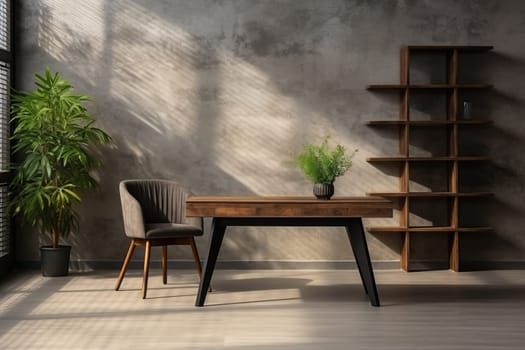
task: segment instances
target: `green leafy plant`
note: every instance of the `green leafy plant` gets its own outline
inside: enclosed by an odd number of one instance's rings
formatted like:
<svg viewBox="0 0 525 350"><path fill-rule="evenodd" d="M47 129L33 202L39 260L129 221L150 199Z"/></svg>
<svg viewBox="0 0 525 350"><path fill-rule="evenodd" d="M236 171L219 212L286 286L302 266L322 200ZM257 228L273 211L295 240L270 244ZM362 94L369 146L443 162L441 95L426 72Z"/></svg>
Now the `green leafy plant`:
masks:
<svg viewBox="0 0 525 350"><path fill-rule="evenodd" d="M332 184L338 176L345 174L352 164L351 160L357 150L355 150L349 155L345 154L345 148L339 144L334 147L330 147L328 143L330 137L326 135L320 144L304 144L302 152L297 155L295 159L305 177L315 184Z"/></svg>
<svg viewBox="0 0 525 350"><path fill-rule="evenodd" d="M10 185L12 196L11 205L14 215L19 215L27 222L51 236L53 247L58 247L60 236L64 237L78 228L78 215L74 208L75 204L81 201L81 195L86 190L96 188L97 182L90 172L100 166L100 162L89 149L92 145L107 144L111 142L110 136L100 129L93 126L95 119L89 115L83 103L89 100L88 96L72 93L72 86L57 73L52 74L47 67L43 75L35 74L36 90L29 92L17 92L13 94L12 113L15 126L13 137L15 142L14 151L21 162L14 167L15 173Z"/></svg>

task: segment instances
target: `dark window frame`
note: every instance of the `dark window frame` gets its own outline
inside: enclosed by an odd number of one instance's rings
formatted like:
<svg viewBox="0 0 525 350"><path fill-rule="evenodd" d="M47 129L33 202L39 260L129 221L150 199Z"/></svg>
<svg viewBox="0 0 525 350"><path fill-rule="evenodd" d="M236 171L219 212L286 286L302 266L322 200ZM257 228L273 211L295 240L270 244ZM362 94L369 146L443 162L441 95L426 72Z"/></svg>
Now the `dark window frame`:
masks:
<svg viewBox="0 0 525 350"><path fill-rule="evenodd" d="M15 249L12 219L11 219L7 209L8 195L8 186L12 174L8 164L7 169L0 169L0 187L3 192L0 198L0 229L0 277L4 276L13 268L15 261ZM14 57L13 53L14 41L14 2L11 0L6 0L6 4L5 8L0 8L0 10L5 10L6 15L5 17L8 22L5 35L8 43L7 48L0 48L0 62L9 65L9 81L7 85L7 96L9 96L14 84ZM7 129L9 129L10 110L9 99L7 97L7 104L6 113L0 113L1 122L7 122ZM9 153L7 161L8 163L11 157ZM11 129L8 136L11 136ZM4 150L0 149L0 154Z"/></svg>

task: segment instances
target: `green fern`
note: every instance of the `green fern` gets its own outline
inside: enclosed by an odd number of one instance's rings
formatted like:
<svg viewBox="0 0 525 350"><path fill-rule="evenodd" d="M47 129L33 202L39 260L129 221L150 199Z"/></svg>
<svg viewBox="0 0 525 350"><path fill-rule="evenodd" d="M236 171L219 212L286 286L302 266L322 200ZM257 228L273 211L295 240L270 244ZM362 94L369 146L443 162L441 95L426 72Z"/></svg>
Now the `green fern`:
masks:
<svg viewBox="0 0 525 350"><path fill-rule="evenodd" d="M307 179L314 183L330 184L334 182L336 177L344 175L352 164L351 160L357 150L355 150L349 155L345 154L345 148L339 144L332 148L328 145L329 136L325 136L322 143L318 145L314 144L307 144L303 145L303 150L295 159L301 170Z"/></svg>

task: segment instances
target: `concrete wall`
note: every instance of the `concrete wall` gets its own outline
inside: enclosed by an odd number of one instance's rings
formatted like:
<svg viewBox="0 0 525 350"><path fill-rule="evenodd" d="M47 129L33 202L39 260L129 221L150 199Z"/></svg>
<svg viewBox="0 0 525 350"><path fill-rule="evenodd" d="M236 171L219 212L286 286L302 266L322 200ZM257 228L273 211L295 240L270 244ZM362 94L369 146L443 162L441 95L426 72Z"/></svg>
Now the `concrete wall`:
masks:
<svg viewBox="0 0 525 350"><path fill-rule="evenodd" d="M311 186L289 162L292 153L300 150L302 143L321 139L323 135L330 133L334 141L359 150L350 173L336 181L336 195L362 195L371 191L395 191L398 187L397 172L388 167L375 167L365 161L368 156L396 153L398 133L365 126L368 120L398 118L397 96L369 92L365 88L368 83L395 83L399 81L399 49L407 44L470 44L495 45L495 50L486 58L478 57L462 65L468 79L493 82L496 89L474 103L475 117L493 119L493 126L463 132L465 150L474 154L489 154L493 161L466 168L464 186L496 193L490 201L473 201L462 207L465 223L489 224L496 228L496 234L474 234L462 240L463 258L468 261L525 261L525 238L523 234L525 161L520 150L525 149L525 125L523 117L525 98L525 2L518 0L441 0L378 0L274 1L194 0L190 1L106 0L77 1L57 0L27 1L17 1L17 88L32 89L32 76L47 66L62 73L78 91L92 96L89 109L114 139L115 147L98 150L105 165L100 174L100 191L87 195L81 207L82 230L66 240L73 245L73 258L83 261L122 261L128 242L123 233L117 187L120 180L128 178L169 178L191 187L197 194L276 195L311 195ZM291 229L239 229L229 231L219 259L266 261L338 261L353 260L345 234L341 230ZM444 235L415 237L413 251L416 259L446 261L446 240ZM400 239L397 234L369 235L372 258L377 261L398 261ZM24 226L17 232L17 259L24 261L38 260L39 238ZM429 80L438 72L441 63L423 62L412 73ZM431 137L421 136L412 149L426 153L440 142L438 134ZM436 99L423 96L421 102L413 106L413 113L428 114ZM437 207L426 203L427 211L414 214L417 221L430 222ZM171 258L190 258L188 249L174 249ZM202 254L206 249L207 235L198 242ZM424 181L415 181L414 186L425 186Z"/></svg>

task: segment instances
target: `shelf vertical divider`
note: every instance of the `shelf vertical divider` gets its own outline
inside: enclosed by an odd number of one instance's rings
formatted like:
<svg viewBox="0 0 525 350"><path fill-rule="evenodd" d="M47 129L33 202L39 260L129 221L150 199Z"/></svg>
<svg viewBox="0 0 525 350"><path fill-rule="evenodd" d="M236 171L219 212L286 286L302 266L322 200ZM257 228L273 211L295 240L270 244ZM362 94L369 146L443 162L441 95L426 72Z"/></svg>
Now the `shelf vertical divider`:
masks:
<svg viewBox="0 0 525 350"><path fill-rule="evenodd" d="M400 217L400 227L409 227L410 200L408 194L409 190L410 170L408 159L409 155L410 133L410 127L409 123L405 123L400 127L399 148L399 154L407 159L401 164L400 175L400 192L405 193L402 199ZM410 121L410 91L409 87L410 83L410 49L404 46L401 50L400 83L406 87L400 93L400 120L405 121ZM400 266L403 271L410 271L409 263L410 259L410 241L411 239L409 231L404 231L402 235Z"/></svg>
<svg viewBox="0 0 525 350"><path fill-rule="evenodd" d="M457 121L459 112L458 104L459 100L457 84L459 54L458 49L453 49L448 53L447 70L447 76L448 82L446 82L454 88L448 93L447 100L447 119L453 121ZM458 179L459 165L457 159L449 165L448 174L448 191L455 194L450 200L449 207L449 221L450 227L457 229L459 225L458 216L459 199L457 195L459 188ZM455 271L459 271L460 254L459 239L459 231L454 231L449 234L449 269ZM448 155L452 157L459 157L458 146L459 139L458 134L458 126L456 122L449 126L448 135Z"/></svg>

